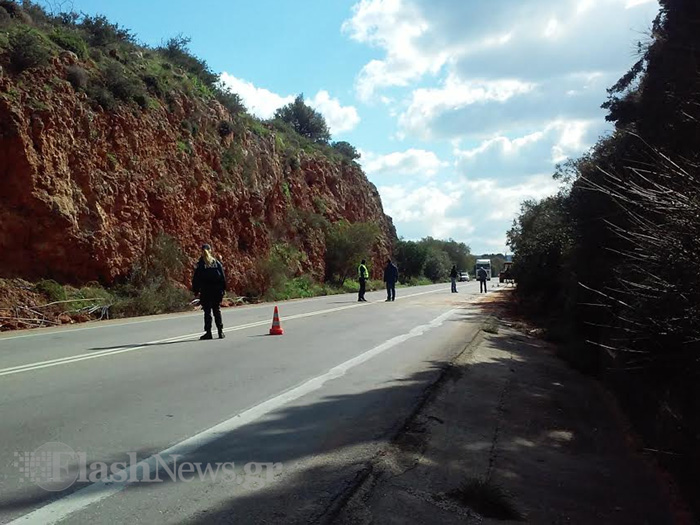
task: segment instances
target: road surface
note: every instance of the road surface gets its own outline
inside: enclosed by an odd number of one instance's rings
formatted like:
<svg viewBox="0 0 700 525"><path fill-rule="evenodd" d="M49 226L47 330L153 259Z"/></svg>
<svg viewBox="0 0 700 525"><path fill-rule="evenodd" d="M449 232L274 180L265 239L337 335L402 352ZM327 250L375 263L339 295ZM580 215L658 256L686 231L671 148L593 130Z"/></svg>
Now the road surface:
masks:
<svg viewBox="0 0 700 525"><path fill-rule="evenodd" d="M367 462L395 433L448 361L461 351L476 332L474 300L478 295L478 282L459 283L460 294L449 294L449 284L398 289L396 302L384 302L384 292L367 293L368 303L357 303L356 295L348 294L278 303L284 336L268 336L274 305L268 304L223 310L226 340L201 341L202 313L190 313L97 323L0 335L0 523L199 523L324 522Z"/></svg>

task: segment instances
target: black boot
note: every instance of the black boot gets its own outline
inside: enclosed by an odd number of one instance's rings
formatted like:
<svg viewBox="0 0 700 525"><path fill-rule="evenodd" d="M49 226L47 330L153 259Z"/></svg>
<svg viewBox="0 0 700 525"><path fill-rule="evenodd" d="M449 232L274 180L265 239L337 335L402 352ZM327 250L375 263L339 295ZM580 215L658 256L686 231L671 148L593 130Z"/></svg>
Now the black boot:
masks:
<svg viewBox="0 0 700 525"><path fill-rule="evenodd" d="M223 339L225 338L225 334L224 333L223 328L219 328L218 331L218 337L219 339Z"/></svg>
<svg viewBox="0 0 700 525"><path fill-rule="evenodd" d="M209 340L213 339L213 337L211 331L206 331L200 338L200 340Z"/></svg>

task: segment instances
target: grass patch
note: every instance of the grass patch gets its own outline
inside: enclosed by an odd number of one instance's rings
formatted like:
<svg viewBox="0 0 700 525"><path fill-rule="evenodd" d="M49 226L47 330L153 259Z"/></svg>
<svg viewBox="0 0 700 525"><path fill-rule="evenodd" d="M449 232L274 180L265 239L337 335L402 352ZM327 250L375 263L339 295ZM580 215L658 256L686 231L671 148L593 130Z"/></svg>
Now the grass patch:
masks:
<svg viewBox="0 0 700 525"><path fill-rule="evenodd" d="M523 514L519 512L512 501L512 497L500 486L489 480L473 478L468 480L458 488L447 493L449 497L470 508L487 518L492 518L502 520L515 520L520 521L524 520Z"/></svg>

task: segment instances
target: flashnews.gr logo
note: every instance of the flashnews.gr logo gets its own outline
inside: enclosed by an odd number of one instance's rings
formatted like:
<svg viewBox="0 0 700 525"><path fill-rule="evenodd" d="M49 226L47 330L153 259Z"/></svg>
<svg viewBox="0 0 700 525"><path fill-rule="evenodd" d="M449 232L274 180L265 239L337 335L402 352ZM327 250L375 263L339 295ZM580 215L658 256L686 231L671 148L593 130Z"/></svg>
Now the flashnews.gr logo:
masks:
<svg viewBox="0 0 700 525"><path fill-rule="evenodd" d="M76 464L80 458L68 445L58 442L50 442L39 447L33 452L14 452L16 460L13 465L19 469L21 475L20 479L21 483L27 480L48 491L61 491L69 487L78 479L79 471L75 469L72 474L69 467Z"/></svg>
<svg viewBox="0 0 700 525"><path fill-rule="evenodd" d="M15 452L14 466L20 470L20 482L29 481L46 490L54 492L65 490L76 482L87 483L105 482L118 483L161 483L166 475L171 481L189 482L198 479L231 483L252 489L260 488L272 482L277 475L281 474L283 467L282 463L262 462L248 462L242 468L237 468L234 462L203 463L199 462L180 462L181 455L173 454L163 457L158 454L139 461L135 452L128 452L129 462L116 462L109 464L98 461L88 464L86 453L77 453L68 445L58 442L48 442L32 452Z"/></svg>

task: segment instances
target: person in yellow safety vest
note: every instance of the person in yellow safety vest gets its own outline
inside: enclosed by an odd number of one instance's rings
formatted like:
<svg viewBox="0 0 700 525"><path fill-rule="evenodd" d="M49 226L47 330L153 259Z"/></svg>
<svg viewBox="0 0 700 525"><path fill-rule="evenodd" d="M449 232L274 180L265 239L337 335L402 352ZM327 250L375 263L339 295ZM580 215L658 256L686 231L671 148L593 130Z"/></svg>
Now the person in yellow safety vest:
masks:
<svg viewBox="0 0 700 525"><path fill-rule="evenodd" d="M358 278L360 286L358 296L358 302L366 302L365 296L366 286L366 282L369 277L368 270L365 264L367 262L363 259L360 264L358 268Z"/></svg>

